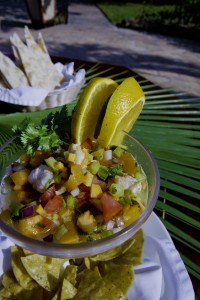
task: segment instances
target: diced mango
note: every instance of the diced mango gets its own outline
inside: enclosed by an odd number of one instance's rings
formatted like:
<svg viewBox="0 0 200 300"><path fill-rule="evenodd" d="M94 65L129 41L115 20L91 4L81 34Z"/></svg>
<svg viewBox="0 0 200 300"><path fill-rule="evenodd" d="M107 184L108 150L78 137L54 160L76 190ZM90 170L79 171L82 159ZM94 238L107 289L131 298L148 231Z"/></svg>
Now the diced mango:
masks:
<svg viewBox="0 0 200 300"><path fill-rule="evenodd" d="M23 234L27 236L35 238L39 238L45 235L51 231L53 229L54 225L53 221L43 216L39 215L35 215L30 217L29 217L19 220L17 224L16 225L17 229Z"/></svg>
<svg viewBox="0 0 200 300"><path fill-rule="evenodd" d="M15 185L14 188L14 190L19 190L23 189L23 186L28 183L28 177L30 173L30 170L26 169L22 169L22 170L17 171L11 174L10 176Z"/></svg>
<svg viewBox="0 0 200 300"><path fill-rule="evenodd" d="M100 185L98 184L92 184L91 186L90 193L90 197L93 198L99 198L101 197L103 193Z"/></svg>
<svg viewBox="0 0 200 300"><path fill-rule="evenodd" d="M77 178L81 178L81 180L83 176L84 176L82 167L80 166L82 165L72 165L71 170L72 174Z"/></svg>
<svg viewBox="0 0 200 300"><path fill-rule="evenodd" d="M84 158L81 164L82 168L86 166L91 162L92 158L91 156L86 149L84 149L82 150L84 154Z"/></svg>
<svg viewBox="0 0 200 300"><path fill-rule="evenodd" d="M141 212L142 212L140 207L138 207L140 206L136 204L132 206L128 205L125 205L123 209L122 216L123 220L125 224L125 226L127 226L131 224L133 222L140 216Z"/></svg>
<svg viewBox="0 0 200 300"><path fill-rule="evenodd" d="M44 209L40 203L36 209L36 212L40 215L42 216L46 214L45 213Z"/></svg>
<svg viewBox="0 0 200 300"><path fill-rule="evenodd" d="M61 243L65 244L66 243L71 244L78 243L79 241L79 236L76 228L73 222L67 222L69 223L65 223L65 225L64 225L66 229L66 231L59 240L58 242Z"/></svg>
<svg viewBox="0 0 200 300"><path fill-rule="evenodd" d="M84 182L84 175L82 167L79 165L72 165L71 168L72 175L69 176L69 178L66 183L67 190L70 192L71 191L78 187L80 184Z"/></svg>
<svg viewBox="0 0 200 300"><path fill-rule="evenodd" d="M125 172L132 176L134 175L137 169L137 163L135 159L131 153L129 152L124 151L120 157L119 159L119 163L122 164Z"/></svg>
<svg viewBox="0 0 200 300"><path fill-rule="evenodd" d="M38 150L36 150L33 157L31 158L30 162L31 166L35 168L39 166L43 160L49 157L50 155L50 153L46 151Z"/></svg>
<svg viewBox="0 0 200 300"><path fill-rule="evenodd" d="M91 174L88 170L84 176L84 180L83 183L88 187L90 187L91 186L93 181L94 176L95 175Z"/></svg>
<svg viewBox="0 0 200 300"><path fill-rule="evenodd" d="M76 154L74 153L68 153L67 157L66 158L67 162L71 162L74 163L76 158Z"/></svg>
<svg viewBox="0 0 200 300"><path fill-rule="evenodd" d="M68 192L70 192L76 188L77 188L80 183L78 182L80 181L77 181L75 176L74 175L70 175L69 178L66 183L66 187Z"/></svg>

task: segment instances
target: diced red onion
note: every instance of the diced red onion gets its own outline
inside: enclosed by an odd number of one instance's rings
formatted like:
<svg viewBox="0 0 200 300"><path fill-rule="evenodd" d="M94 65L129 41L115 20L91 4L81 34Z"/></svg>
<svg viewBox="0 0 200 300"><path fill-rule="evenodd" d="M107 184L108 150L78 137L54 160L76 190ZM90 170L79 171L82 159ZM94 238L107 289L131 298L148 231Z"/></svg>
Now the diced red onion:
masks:
<svg viewBox="0 0 200 300"><path fill-rule="evenodd" d="M22 218L28 217L33 215L34 213L34 207L32 206L27 206L23 208L22 207L21 212Z"/></svg>

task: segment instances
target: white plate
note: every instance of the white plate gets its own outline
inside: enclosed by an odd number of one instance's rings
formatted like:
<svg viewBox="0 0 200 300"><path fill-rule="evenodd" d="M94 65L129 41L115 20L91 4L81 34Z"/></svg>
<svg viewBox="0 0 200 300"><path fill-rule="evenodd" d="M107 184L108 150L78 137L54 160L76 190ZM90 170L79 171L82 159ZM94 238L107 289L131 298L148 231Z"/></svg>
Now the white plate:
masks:
<svg viewBox="0 0 200 300"><path fill-rule="evenodd" d="M143 259L143 264L134 268L135 276L133 284L128 292L127 299L130 300L136 299L137 300L194 300L195 298L193 288L190 279L183 263L178 253L175 248L171 238L165 227L156 215L153 212L149 218L143 226L143 228L145 235L145 241ZM0 276L2 276L4 272L10 268L10 246L13 244L4 236L0 233Z"/></svg>

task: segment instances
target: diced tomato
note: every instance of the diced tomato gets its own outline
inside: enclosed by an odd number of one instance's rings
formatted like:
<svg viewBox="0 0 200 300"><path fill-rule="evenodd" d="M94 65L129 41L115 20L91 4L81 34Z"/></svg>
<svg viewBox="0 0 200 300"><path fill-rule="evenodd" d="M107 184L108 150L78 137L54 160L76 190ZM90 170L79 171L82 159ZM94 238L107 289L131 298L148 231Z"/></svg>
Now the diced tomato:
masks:
<svg viewBox="0 0 200 300"><path fill-rule="evenodd" d="M45 234L51 230L54 226L54 225L53 221L45 217L42 217L41 221L36 224L35 226L37 231L38 231L38 235L41 235Z"/></svg>
<svg viewBox="0 0 200 300"><path fill-rule="evenodd" d="M87 192L91 191L90 190L90 187L87 186L83 183L79 185L79 187L82 191Z"/></svg>
<svg viewBox="0 0 200 300"><path fill-rule="evenodd" d="M88 187L84 184L83 183L79 185L80 191L80 192L76 197L79 203L80 202L89 200L90 196L90 187Z"/></svg>
<svg viewBox="0 0 200 300"><path fill-rule="evenodd" d="M123 206L108 193L104 192L101 198L103 213L104 222L105 221L107 221L111 219L116 215L122 210Z"/></svg>
<svg viewBox="0 0 200 300"><path fill-rule="evenodd" d="M40 199L41 203L42 206L44 207L48 201L54 197L56 195L55 190L55 186L51 186L53 187L48 188L43 194Z"/></svg>
<svg viewBox="0 0 200 300"><path fill-rule="evenodd" d="M87 149L92 149L93 145L92 140L89 138L88 138L82 143L81 147Z"/></svg>
<svg viewBox="0 0 200 300"><path fill-rule="evenodd" d="M79 203L80 202L85 201L89 199L90 197L90 192L88 191L81 191L77 197L76 195L76 197Z"/></svg>
<svg viewBox="0 0 200 300"><path fill-rule="evenodd" d="M44 205L44 210L48 213L54 213L60 211L63 207L63 201L61 196L57 195L55 196L49 200L45 206Z"/></svg>

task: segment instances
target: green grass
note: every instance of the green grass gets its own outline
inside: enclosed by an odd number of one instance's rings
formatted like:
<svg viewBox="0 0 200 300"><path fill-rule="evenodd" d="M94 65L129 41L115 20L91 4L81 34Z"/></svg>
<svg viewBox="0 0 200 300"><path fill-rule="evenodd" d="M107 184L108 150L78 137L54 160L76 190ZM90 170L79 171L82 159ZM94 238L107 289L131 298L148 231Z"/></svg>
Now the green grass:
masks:
<svg viewBox="0 0 200 300"><path fill-rule="evenodd" d="M115 25L144 31L160 33L161 34L185 38L199 42L200 38L200 9L199 11L200 0L185 0L182 2L169 0L169 2L163 0L162 4L157 4L162 0L148 0L144 1L132 0L126 1L118 0L114 1L102 0L95 0L97 7L101 10L111 23Z"/></svg>
<svg viewBox="0 0 200 300"><path fill-rule="evenodd" d="M169 19L169 16L174 14L175 9L175 5L162 5L144 4L125 2L117 3L109 1L99 1L97 0L96 3L97 5L104 13L113 24L121 23L124 20L129 20L146 19L154 21L162 19L164 15L168 17Z"/></svg>

